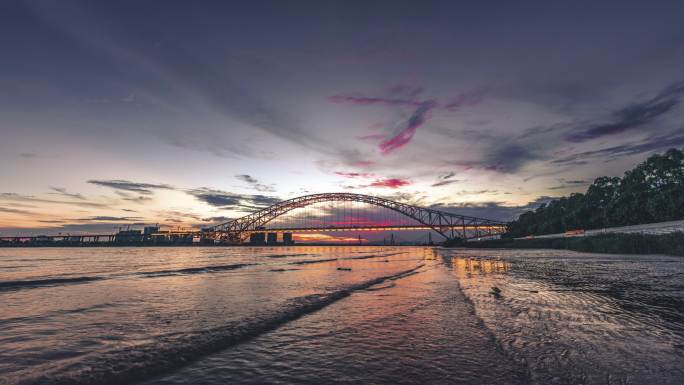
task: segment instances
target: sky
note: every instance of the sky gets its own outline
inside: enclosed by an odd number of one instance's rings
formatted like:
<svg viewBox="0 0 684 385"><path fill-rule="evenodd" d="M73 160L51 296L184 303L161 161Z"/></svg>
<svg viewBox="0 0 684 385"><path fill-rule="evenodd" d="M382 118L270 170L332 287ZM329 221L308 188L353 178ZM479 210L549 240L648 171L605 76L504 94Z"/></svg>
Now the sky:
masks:
<svg viewBox="0 0 684 385"><path fill-rule="evenodd" d="M406 1L300 1L6 1L0 3L0 235L95 231L106 232L126 224L156 223L177 227L201 227L244 215L284 199L320 192L357 192L467 215L506 221L555 197L583 191L597 176L619 176L653 153L684 146L684 22L684 1L518 1L514 2Z"/></svg>

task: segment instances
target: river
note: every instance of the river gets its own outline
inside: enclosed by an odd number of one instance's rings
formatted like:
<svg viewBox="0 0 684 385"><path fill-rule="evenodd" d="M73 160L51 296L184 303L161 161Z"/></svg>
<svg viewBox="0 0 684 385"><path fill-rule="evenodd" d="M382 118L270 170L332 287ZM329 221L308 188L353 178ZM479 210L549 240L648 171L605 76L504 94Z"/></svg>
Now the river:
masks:
<svg viewBox="0 0 684 385"><path fill-rule="evenodd" d="M0 385L8 384L317 384L529 384L679 384L684 376L684 257L602 255L553 250L463 250L420 247L295 247L267 248L236 247L140 248L0 248Z"/></svg>

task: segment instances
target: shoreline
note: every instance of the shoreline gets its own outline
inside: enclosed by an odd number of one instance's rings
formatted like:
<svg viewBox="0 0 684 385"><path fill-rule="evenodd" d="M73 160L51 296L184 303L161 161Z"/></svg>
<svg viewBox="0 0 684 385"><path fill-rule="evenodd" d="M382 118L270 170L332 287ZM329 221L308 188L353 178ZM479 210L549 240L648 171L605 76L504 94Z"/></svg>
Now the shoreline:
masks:
<svg viewBox="0 0 684 385"><path fill-rule="evenodd" d="M363 247L440 247L440 244L427 245L417 244L413 245L397 244L390 245L382 244L371 244L325 243L303 243L284 245L285 244L267 245L233 244L196 244L188 243L166 244L147 244L125 243L111 243L93 244L86 243L82 244L0 244L0 249L5 248L98 248L125 247L143 248L150 247L189 247L193 248L198 247L248 247L257 248L290 247L332 246Z"/></svg>
<svg viewBox="0 0 684 385"><path fill-rule="evenodd" d="M517 249L556 249L595 253L612 254L660 254L676 256L684 256L684 232L657 235L637 234L621 234L617 233L578 237L554 238L506 239L489 240L465 243L453 246L471 249L488 248Z"/></svg>

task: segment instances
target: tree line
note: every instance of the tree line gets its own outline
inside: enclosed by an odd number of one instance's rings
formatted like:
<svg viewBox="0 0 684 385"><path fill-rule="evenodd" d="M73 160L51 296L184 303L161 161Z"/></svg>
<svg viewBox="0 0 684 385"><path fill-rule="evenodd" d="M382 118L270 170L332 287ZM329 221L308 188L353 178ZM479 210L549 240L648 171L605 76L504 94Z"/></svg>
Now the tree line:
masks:
<svg viewBox="0 0 684 385"><path fill-rule="evenodd" d="M507 236L512 237L558 233L581 229L594 229L684 219L684 150L670 149L664 154L655 154L633 169L626 172L622 178L605 176L597 178L584 194L577 193L543 204L535 210L524 213L516 220L510 223Z"/></svg>

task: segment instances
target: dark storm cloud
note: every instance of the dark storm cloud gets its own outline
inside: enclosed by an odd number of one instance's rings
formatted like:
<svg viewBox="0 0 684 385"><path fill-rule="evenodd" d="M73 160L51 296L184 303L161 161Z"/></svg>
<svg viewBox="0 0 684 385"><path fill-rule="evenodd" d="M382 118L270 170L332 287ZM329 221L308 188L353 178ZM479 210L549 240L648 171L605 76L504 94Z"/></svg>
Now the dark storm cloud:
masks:
<svg viewBox="0 0 684 385"><path fill-rule="evenodd" d="M124 180L88 180L87 183L93 184L119 190L122 190L134 192L142 194L149 195L153 193L152 189L164 189L169 190L174 189L172 186L164 184L159 184L141 183Z"/></svg>
<svg viewBox="0 0 684 385"><path fill-rule="evenodd" d="M212 206L226 209L230 209L242 211L253 211L273 205L281 201L277 198L261 195L256 195L238 194L207 188L201 188L197 189L189 190L186 192L200 201L204 202Z"/></svg>
<svg viewBox="0 0 684 385"><path fill-rule="evenodd" d="M516 219L520 215L528 211L538 208L541 204L549 202L557 198L546 196L541 196L533 201L521 206L511 206L505 205L500 202L487 202L471 203L449 204L437 204L430 206L430 208L453 213L463 215L502 221L510 221Z"/></svg>
<svg viewBox="0 0 684 385"><path fill-rule="evenodd" d="M563 158L552 160L553 164L565 165L586 164L592 159L601 158L607 158L607 160L611 160L617 157L634 155L684 146L684 127L674 132L672 135L664 135L652 138L639 142L633 142L622 145L603 148L603 149L581 152Z"/></svg>
<svg viewBox="0 0 684 385"><path fill-rule="evenodd" d="M669 86L663 90L655 97L647 101L630 105L616 111L612 114L613 120L607 123L597 125L574 132L566 136L566 139L572 142L583 142L603 137L617 134L638 128L654 122L659 117L667 113L680 104L682 95L684 94L684 82L679 82Z"/></svg>
<svg viewBox="0 0 684 385"><path fill-rule="evenodd" d="M247 183L254 189L261 192L273 192L276 190L273 186L260 183L260 181L250 175L244 174L234 176L238 179Z"/></svg>

